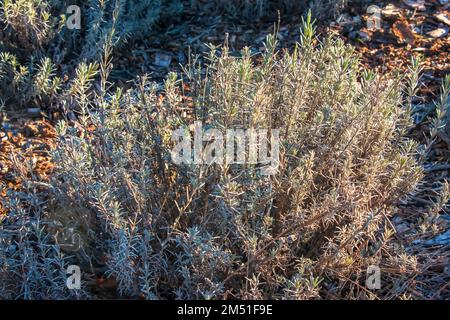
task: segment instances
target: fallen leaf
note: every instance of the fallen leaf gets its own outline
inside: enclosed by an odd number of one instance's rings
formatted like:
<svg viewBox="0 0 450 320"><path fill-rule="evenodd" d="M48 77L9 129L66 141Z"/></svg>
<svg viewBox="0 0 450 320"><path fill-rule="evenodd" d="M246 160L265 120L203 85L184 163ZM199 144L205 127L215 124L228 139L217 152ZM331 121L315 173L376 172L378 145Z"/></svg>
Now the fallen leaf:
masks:
<svg viewBox="0 0 450 320"><path fill-rule="evenodd" d="M415 40L415 36L405 18L400 20L396 21L392 27L392 31L393 33L397 38L400 43L405 43L413 44Z"/></svg>
<svg viewBox="0 0 450 320"><path fill-rule="evenodd" d="M36 107L29 107L31 108L27 108L27 113L32 117L36 117L40 115L41 111L41 109Z"/></svg>
<svg viewBox="0 0 450 320"><path fill-rule="evenodd" d="M444 12L439 12L441 13L435 14L435 16L437 20L450 26L450 18L449 14Z"/></svg>
<svg viewBox="0 0 450 320"><path fill-rule="evenodd" d="M404 3L410 7L419 11L425 11L426 9L425 4L425 0L403 0Z"/></svg>
<svg viewBox="0 0 450 320"><path fill-rule="evenodd" d="M385 8L382 9L382 15L387 18L397 18L401 17L402 11L401 9L392 4L388 4Z"/></svg>
<svg viewBox="0 0 450 320"><path fill-rule="evenodd" d="M96 283L99 288L106 289L116 289L117 287L117 281L115 277L111 277L107 278L101 277L96 280Z"/></svg>
<svg viewBox="0 0 450 320"><path fill-rule="evenodd" d="M447 27L441 27L443 28L438 28L434 30L427 33L427 35L428 35L434 38L439 38L443 37L447 35L449 31L449 28Z"/></svg>
<svg viewBox="0 0 450 320"><path fill-rule="evenodd" d="M154 64L160 67L167 68L170 66L172 58L171 56L163 53L156 53L155 58Z"/></svg>
<svg viewBox="0 0 450 320"><path fill-rule="evenodd" d="M358 38L362 41L370 41L371 38L370 37L368 33L363 31L358 31Z"/></svg>

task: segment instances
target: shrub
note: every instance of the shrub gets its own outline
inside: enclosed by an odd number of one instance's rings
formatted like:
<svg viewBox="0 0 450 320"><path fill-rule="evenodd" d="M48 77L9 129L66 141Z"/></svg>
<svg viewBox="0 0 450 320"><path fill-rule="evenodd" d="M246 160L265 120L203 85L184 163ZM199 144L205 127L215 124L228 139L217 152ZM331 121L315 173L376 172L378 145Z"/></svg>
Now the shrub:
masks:
<svg viewBox="0 0 450 320"><path fill-rule="evenodd" d="M115 44L121 46L129 40L137 40L150 34L155 24L159 21L161 14L165 13L167 18L170 15L175 16L180 15L182 8L181 3L177 0L132 0L104 1L96 1L91 0L88 5L87 14L86 32L84 38L81 56L89 58L97 57L102 51L105 39L114 28Z"/></svg>
<svg viewBox="0 0 450 320"><path fill-rule="evenodd" d="M158 95L157 87L144 77L137 82L135 89L124 92L119 89L112 95L105 94L107 72L101 72L101 93L90 93L89 84L94 81L92 70L79 69L78 79L88 79L76 95L83 113L76 125L62 122L57 126L61 142L53 157L59 168L53 184L54 196L65 206L82 208L89 216L78 231L84 239L96 269L117 280L119 295L129 297L195 299L228 298L258 299L355 298L371 297L375 294L360 289L369 265L378 265L385 270L383 277L393 279L398 285L397 296L402 295L408 287L401 286L415 270L416 259L405 254L390 239L393 234L388 218L395 212L397 203L406 199L421 177L421 170L415 159L417 144L404 137L410 123L407 108L402 108L401 79L387 79L367 71L362 71L354 51L339 40L328 39L318 44L309 18L303 28L301 40L292 53L275 51L275 36L268 37L265 54L253 58L246 48L239 58L230 56L227 48L212 48L206 70L195 64L186 68L186 82L183 86L173 73L167 77L163 96ZM259 165L178 165L171 161L172 131L183 125L188 131L196 119L206 126L218 128L259 128L280 129L281 146L278 172L270 176L262 175ZM76 225L68 211L65 224ZM100 70L109 70L106 58Z"/></svg>
<svg viewBox="0 0 450 320"><path fill-rule="evenodd" d="M52 235L44 230L48 227L46 224L42 197L37 190L36 185L29 184L21 191L9 191L8 201L1 200L9 215L0 220L0 299L74 299L87 298L88 294L84 289L85 285L83 280L82 290L69 290L66 283L68 277L67 270L69 265L77 263L69 253L65 252L56 244Z"/></svg>
<svg viewBox="0 0 450 320"><path fill-rule="evenodd" d="M180 0L90 0L86 2L61 0L2 0L0 4L0 40L4 50L12 50L17 54L42 54L51 53L59 63L67 55L72 59L77 56L79 62L84 59L93 60L99 57L103 47L105 39L114 29L116 45L124 44L128 40L136 40L151 34L154 24L158 22L162 13L167 17L176 16L181 13L182 7ZM69 30L66 26L66 22L71 13L67 13L67 8L75 3L80 7L81 21L81 30Z"/></svg>
<svg viewBox="0 0 450 320"><path fill-rule="evenodd" d="M3 103L8 104L16 104L23 106L30 102L36 105L44 104L48 106L52 105L60 90L61 84L61 79L55 75L56 71L55 65L47 58L43 58L37 63L32 61L26 66L21 64L15 55L5 52L0 52L0 93Z"/></svg>
<svg viewBox="0 0 450 320"><path fill-rule="evenodd" d="M47 1L39 0L4 0L0 2L0 40L3 45L12 46L17 50L25 50L29 52L40 49L52 38L52 27L53 23L49 5Z"/></svg>
<svg viewBox="0 0 450 320"><path fill-rule="evenodd" d="M150 1L132 0L102 1L94 0L78 3L81 8L81 30L69 30L66 26L67 17L66 12L67 8L74 1L58 0L35 0L31 1L17 0L0 0L0 84L1 102L8 106L44 106L50 109L61 101L55 98L63 91L63 82L60 76L70 74L83 62L99 60L107 40L113 49L119 47L131 40L136 40L150 34L153 26L159 19L162 13L176 16L183 9L179 0L154 0Z"/></svg>

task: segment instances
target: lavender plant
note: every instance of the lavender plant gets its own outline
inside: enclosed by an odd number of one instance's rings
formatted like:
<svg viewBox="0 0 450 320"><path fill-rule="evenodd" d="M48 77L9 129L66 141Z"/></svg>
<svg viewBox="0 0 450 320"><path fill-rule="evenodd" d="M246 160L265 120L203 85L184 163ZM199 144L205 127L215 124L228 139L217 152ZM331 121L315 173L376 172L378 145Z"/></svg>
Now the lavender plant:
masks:
<svg viewBox="0 0 450 320"><path fill-rule="evenodd" d="M2 205L6 207L9 213L7 217L2 218L0 225L0 299L87 299L89 295L85 288L84 280L81 289L70 290L67 284L68 275L67 268L76 262L70 254L63 251L59 245L55 243L53 236L46 231L49 222L45 217L45 206L42 200L42 196L37 192L36 187L30 184L25 192L10 192L9 201L2 201Z"/></svg>
<svg viewBox="0 0 450 320"><path fill-rule="evenodd" d="M53 156L59 168L52 184L56 199L71 207L83 208L89 217L83 231L96 271L117 280L117 293L123 297L209 299L237 298L248 299L368 298L389 293L382 290L376 293L361 289L368 265L378 265L385 271L383 276L399 284L398 296L408 292L408 287L400 285L416 273L416 259L392 244L393 231L389 221L399 202L406 200L422 177L417 159L417 144L406 137L410 116L407 107L403 107L401 78L390 79L361 69L354 51L339 40L330 38L318 43L310 17L305 21L300 41L293 52L276 52L275 36L268 36L265 53L256 57L244 48L241 57L231 57L227 47L212 47L206 72L196 62L186 67L184 80L171 73L167 78L162 97L157 86L144 77L136 81L134 89L108 93L109 50L100 64L100 92L90 89L96 78L96 66L79 68L70 93L83 111L79 121L58 123L60 143ZM195 120L216 128L257 128L280 129L281 147L278 172L272 176L261 175L261 166L253 164L178 165L171 160L171 150L175 147L170 134L182 125L188 130ZM74 224L72 215L68 214L64 223ZM189 83L190 92L183 92L183 82ZM79 256L79 265L86 265L85 257ZM193 106L189 105L186 93L192 100Z"/></svg>
<svg viewBox="0 0 450 320"><path fill-rule="evenodd" d="M61 79L56 76L56 68L49 58L42 58L39 62L31 61L26 65L21 64L18 60L16 56L7 52L0 52L0 94L2 99L5 104L15 104L20 106L24 106L30 103L37 105L44 104L50 107L54 104L54 100L60 92L61 86Z"/></svg>
<svg viewBox="0 0 450 320"><path fill-rule="evenodd" d="M4 0L0 2L0 39L2 45L11 46L19 50L29 50L29 51L41 49L51 38L53 33L52 27L53 23L48 2L44 0Z"/></svg>
<svg viewBox="0 0 450 320"><path fill-rule="evenodd" d="M77 57L78 62L84 59L93 60L99 58L106 37L114 26L117 45L121 45L130 40L135 40L150 34L154 25L159 21L162 11L175 17L181 13L182 7L180 0L93 0L82 2L78 1L54 0L1 0L0 5L0 47L13 53L22 55L51 54L55 61L60 62L64 59L73 59ZM66 24L71 13L66 11L70 5L78 5L80 9L80 29L69 29ZM113 16L116 12L118 19L114 22Z"/></svg>

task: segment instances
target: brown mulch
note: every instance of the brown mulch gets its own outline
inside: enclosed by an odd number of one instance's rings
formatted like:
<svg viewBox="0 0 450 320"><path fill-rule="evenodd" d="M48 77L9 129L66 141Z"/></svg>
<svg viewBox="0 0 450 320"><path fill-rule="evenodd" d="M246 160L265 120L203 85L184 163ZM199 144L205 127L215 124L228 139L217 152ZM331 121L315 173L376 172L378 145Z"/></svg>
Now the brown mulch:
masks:
<svg viewBox="0 0 450 320"><path fill-rule="evenodd" d="M341 22L334 22L329 26L322 29L325 33L334 33L345 39L349 43L355 46L362 56L363 63L368 67L383 73L397 71L404 72L408 69L412 56L421 56L423 60L423 71L421 79L421 87L418 95L428 101L438 97L441 80L445 75L450 73L450 35L449 31L450 25L446 24L442 17L448 17L450 23L450 2L442 4L446 1L438 0L425 1L425 10L421 11L407 5L405 1L386 1L384 7L380 5L381 13L381 19L380 28L368 29L367 21L372 17L361 8L351 10L340 17ZM438 37L436 30L447 31L446 35Z"/></svg>
<svg viewBox="0 0 450 320"><path fill-rule="evenodd" d="M21 189L22 185L22 180L25 178L37 181L47 181L55 165L51 161L49 152L56 147L56 133L54 128L51 123L46 120L21 119L11 124L7 122L3 122L0 131L0 194L4 201L8 196L8 191L17 191ZM2 204L0 202L0 216L7 213Z"/></svg>

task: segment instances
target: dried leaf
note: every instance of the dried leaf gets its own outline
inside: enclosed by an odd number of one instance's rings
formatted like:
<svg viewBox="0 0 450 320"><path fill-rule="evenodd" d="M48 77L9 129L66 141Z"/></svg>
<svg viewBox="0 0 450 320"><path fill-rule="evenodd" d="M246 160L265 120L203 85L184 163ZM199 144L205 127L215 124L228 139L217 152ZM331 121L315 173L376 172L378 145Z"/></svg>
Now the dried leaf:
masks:
<svg viewBox="0 0 450 320"><path fill-rule="evenodd" d="M435 14L435 16L437 20L450 26L450 17L449 13L441 12L437 14Z"/></svg>
<svg viewBox="0 0 450 320"><path fill-rule="evenodd" d="M434 38L441 38L447 35L449 31L449 28L447 27L441 27L443 28L438 28L434 30L427 33L427 35L428 35Z"/></svg>
<svg viewBox="0 0 450 320"><path fill-rule="evenodd" d="M401 9L397 7L393 4L389 4L384 8L382 10L382 15L387 18L397 18L401 17L402 11Z"/></svg>
<svg viewBox="0 0 450 320"><path fill-rule="evenodd" d="M425 0L403 0L404 3L410 7L419 11L425 11L426 9L425 4Z"/></svg>
<svg viewBox="0 0 450 320"><path fill-rule="evenodd" d="M405 18L400 20L396 21L392 27L392 31L395 36L400 43L404 43L413 44L415 40L415 36Z"/></svg>

